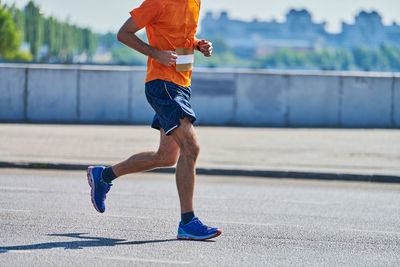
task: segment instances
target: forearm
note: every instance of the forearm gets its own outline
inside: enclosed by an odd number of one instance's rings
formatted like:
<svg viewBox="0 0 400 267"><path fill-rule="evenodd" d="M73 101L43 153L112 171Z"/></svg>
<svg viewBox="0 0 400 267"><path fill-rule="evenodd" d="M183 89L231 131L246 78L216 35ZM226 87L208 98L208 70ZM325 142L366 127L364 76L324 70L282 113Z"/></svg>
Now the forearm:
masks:
<svg viewBox="0 0 400 267"><path fill-rule="evenodd" d="M200 51L200 49L199 44L201 40L195 37L194 38L193 45L193 49Z"/></svg>
<svg viewBox="0 0 400 267"><path fill-rule="evenodd" d="M135 50L147 56L149 56L156 59L156 55L158 51L159 50L151 46L140 39L136 34L129 32L124 31L120 31L118 34L118 40L122 43Z"/></svg>

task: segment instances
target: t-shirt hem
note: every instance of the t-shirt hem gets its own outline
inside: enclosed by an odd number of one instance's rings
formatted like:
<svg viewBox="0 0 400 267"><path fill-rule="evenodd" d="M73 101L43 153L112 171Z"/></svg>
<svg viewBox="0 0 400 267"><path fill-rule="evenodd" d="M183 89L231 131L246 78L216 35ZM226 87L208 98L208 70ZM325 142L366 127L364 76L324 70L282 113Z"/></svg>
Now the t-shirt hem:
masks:
<svg viewBox="0 0 400 267"><path fill-rule="evenodd" d="M164 78L160 77L154 77L150 78L146 78L145 83L150 82L156 80L162 80L174 83L182 87L190 87L191 85L191 81L190 81L186 83L182 83L168 78L162 77Z"/></svg>

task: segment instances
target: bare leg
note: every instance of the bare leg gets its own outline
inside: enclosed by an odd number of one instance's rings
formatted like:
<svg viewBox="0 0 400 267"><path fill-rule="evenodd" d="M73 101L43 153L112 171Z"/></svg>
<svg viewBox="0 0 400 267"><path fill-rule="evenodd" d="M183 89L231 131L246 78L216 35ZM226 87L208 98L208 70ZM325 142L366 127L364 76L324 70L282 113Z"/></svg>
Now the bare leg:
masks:
<svg viewBox="0 0 400 267"><path fill-rule="evenodd" d="M176 181L180 200L181 208L181 213L189 212L194 210L193 203L194 190L195 182L195 167L198 156L200 149L196 134L194 128L192 124L188 118L184 118L181 122L181 126L172 132L172 136L173 136L180 149L180 154L176 169Z"/></svg>
<svg viewBox="0 0 400 267"><path fill-rule="evenodd" d="M132 156L128 159L122 162L112 166L113 171L117 177L132 173L142 172L157 168L164 167L172 166L176 164L179 154L179 148L173 137L169 136L166 136L165 132L162 129L160 132L160 145L158 151L143 152L136 154Z"/></svg>

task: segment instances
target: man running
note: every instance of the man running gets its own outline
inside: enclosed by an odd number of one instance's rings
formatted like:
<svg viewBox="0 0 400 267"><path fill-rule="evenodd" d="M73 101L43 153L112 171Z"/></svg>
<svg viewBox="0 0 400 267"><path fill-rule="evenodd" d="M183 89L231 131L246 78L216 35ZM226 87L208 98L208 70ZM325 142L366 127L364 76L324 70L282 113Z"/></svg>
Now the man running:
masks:
<svg viewBox="0 0 400 267"><path fill-rule="evenodd" d="M197 29L201 0L145 0L141 6L130 12L131 16L121 28L118 34L118 40L126 45L148 57L148 66L145 88L146 98L156 113L151 127L160 130L160 143L158 151L138 153L126 160L111 167L96 166L88 168L88 180L91 187L91 194L92 202L96 210L101 213L105 211L104 201L114 179L127 174L147 171L156 168L172 166L176 164L176 179L181 209L181 219L178 230L178 239L204 240L216 237L222 233L219 229L206 226L194 215L193 200L195 180L195 167L200 148L193 124L196 119L195 114L190 104L191 90L190 86L194 55L194 50L199 50L206 58L211 56L213 48L210 42L203 40L198 40L195 36ZM149 45L136 36L136 32L145 27L149 43Z"/></svg>

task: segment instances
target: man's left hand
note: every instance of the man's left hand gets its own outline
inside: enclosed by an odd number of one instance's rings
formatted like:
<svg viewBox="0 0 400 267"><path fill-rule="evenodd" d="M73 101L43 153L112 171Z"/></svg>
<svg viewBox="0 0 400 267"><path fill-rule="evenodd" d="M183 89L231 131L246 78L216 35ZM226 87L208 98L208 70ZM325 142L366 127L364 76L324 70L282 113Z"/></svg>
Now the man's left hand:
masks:
<svg viewBox="0 0 400 267"><path fill-rule="evenodd" d="M213 49L212 43L208 41L204 40L201 40L199 43L200 52L206 57L211 57Z"/></svg>

